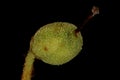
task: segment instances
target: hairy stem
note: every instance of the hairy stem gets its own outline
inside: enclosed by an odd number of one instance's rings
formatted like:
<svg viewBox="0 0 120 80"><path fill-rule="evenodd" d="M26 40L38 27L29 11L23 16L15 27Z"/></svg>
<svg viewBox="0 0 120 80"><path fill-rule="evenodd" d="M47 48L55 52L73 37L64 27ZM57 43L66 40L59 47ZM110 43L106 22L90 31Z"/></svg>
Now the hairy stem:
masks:
<svg viewBox="0 0 120 80"><path fill-rule="evenodd" d="M34 59L35 57L33 53L29 51L25 59L25 61L23 71L21 80L31 80L31 75L32 77L31 73L32 74Z"/></svg>

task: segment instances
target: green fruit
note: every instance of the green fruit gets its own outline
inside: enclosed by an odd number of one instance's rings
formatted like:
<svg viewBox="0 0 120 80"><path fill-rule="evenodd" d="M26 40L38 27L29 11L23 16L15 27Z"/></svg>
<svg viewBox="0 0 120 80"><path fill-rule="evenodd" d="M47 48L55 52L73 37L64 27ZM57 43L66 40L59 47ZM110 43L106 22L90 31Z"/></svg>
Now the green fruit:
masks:
<svg viewBox="0 0 120 80"><path fill-rule="evenodd" d="M61 65L68 62L74 58L82 49L83 42L82 37L80 32L75 33L77 32L74 31L78 28L76 26L70 23L64 22L56 22L52 23L45 25L38 30L33 37L31 41L31 43L30 47L32 52L35 56L36 58L41 60L46 63L53 65Z"/></svg>

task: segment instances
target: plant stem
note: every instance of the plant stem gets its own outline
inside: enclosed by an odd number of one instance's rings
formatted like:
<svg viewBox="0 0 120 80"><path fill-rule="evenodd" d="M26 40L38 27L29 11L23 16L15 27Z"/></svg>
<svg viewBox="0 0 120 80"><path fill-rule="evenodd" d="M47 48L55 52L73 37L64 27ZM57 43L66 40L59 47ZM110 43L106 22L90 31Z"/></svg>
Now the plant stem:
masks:
<svg viewBox="0 0 120 80"><path fill-rule="evenodd" d="M23 71L21 80L31 80L32 73L33 67L33 65L35 57L33 53L29 51L25 59L25 61Z"/></svg>

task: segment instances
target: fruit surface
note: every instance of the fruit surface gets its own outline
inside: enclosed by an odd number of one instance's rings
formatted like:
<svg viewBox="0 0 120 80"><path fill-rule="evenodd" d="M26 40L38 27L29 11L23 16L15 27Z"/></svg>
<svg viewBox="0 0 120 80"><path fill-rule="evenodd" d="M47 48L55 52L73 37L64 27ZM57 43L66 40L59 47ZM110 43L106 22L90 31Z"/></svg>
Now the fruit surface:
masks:
<svg viewBox="0 0 120 80"><path fill-rule="evenodd" d="M41 60L46 63L53 65L61 65L68 62L74 58L82 49L83 44L83 40L80 32L75 33L77 32L74 31L78 28L76 26L70 23L66 22L53 22L55 23L50 23L46 25L45 25L38 30L35 34L31 40L31 45L30 45L32 53L34 54L36 58Z"/></svg>

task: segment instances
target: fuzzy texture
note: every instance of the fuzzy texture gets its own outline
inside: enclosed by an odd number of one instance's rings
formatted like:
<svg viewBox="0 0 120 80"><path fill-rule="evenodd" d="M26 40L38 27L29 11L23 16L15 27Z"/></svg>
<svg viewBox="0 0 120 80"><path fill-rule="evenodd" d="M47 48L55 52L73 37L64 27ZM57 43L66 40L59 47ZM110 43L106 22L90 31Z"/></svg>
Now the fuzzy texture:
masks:
<svg viewBox="0 0 120 80"><path fill-rule="evenodd" d="M31 80L31 76L33 68L33 65L35 57L36 56L32 55L34 54L29 51L25 59L25 61L22 75L22 79L20 80Z"/></svg>
<svg viewBox="0 0 120 80"><path fill-rule="evenodd" d="M75 33L75 31L77 28L76 26L70 23L64 22L56 22L52 23L45 25L38 30L33 37L31 41L31 50L37 58L42 60L43 62L53 65L61 65L68 62L74 58L82 49L83 42L82 37L80 32Z"/></svg>

